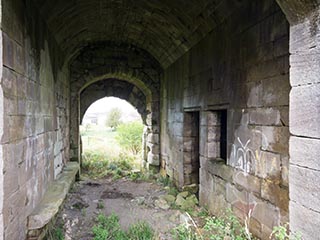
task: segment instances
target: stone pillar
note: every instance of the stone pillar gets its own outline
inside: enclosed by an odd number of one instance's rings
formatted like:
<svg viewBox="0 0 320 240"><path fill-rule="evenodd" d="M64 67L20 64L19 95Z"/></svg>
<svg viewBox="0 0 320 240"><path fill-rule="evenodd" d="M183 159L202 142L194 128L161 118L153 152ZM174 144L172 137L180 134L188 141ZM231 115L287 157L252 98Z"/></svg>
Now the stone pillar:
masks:
<svg viewBox="0 0 320 240"><path fill-rule="evenodd" d="M151 171L155 172L159 172L160 164L160 145L159 124L159 101L154 101L150 104L152 105L150 112L151 113L147 115L146 124L147 122L147 129L144 134L145 136L146 134L146 143L147 164L147 168Z"/></svg>
<svg viewBox="0 0 320 240"><path fill-rule="evenodd" d="M292 231L296 231L301 233L304 240L319 239L320 231L320 162L319 158L320 154L320 25L319 11L318 10L311 13L297 24L292 24L290 28L290 63L291 67L290 72L290 81L292 89L290 95L290 165L289 170L290 214L290 226Z"/></svg>
<svg viewBox="0 0 320 240"><path fill-rule="evenodd" d="M2 147L2 144L0 144L0 240L3 240L4 227L3 220L3 207L4 195L3 188L4 190L3 183L3 164L4 159ZM4 109L4 105L3 94L2 86L0 84L0 136L2 139L3 131ZM0 29L0 78L2 78L2 69L3 65L2 56L3 56L2 51L2 45L3 47L2 38L2 32ZM1 10L0 13L0 27L1 25L1 21L2 17L1 14ZM1 0L0 1L0 10L1 8Z"/></svg>
<svg viewBox="0 0 320 240"><path fill-rule="evenodd" d="M79 119L80 121L79 114L79 99L78 94L73 93L71 96L70 117L70 160L73 161L80 161L80 154L81 154L79 150L80 141L79 128Z"/></svg>

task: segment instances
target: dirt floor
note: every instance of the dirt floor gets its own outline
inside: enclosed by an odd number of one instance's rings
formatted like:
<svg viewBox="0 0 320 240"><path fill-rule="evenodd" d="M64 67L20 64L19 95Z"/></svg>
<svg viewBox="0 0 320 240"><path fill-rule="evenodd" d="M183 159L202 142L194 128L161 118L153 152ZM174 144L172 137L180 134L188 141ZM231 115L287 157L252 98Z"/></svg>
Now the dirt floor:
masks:
<svg viewBox="0 0 320 240"><path fill-rule="evenodd" d="M114 181L110 178L95 180L88 180L77 182L68 196L63 209L60 213L58 219L57 224L65 230L65 240L89 240L93 239L92 230L96 218L99 213L103 213L107 215L114 213L119 216L121 225L124 230L128 229L129 225L140 220L148 222L159 236L159 239L171 239L170 234L171 229L179 225L182 213L178 210L170 209L165 210L155 206L155 200L166 193L163 187L153 182L145 182L139 181L137 182L124 178Z"/></svg>

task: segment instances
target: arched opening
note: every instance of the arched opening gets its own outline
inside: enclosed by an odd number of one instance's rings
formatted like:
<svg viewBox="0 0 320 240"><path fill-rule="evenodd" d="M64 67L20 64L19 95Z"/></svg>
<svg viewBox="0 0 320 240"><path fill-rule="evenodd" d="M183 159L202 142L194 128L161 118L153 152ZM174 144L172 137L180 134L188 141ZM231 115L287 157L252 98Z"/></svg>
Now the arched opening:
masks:
<svg viewBox="0 0 320 240"><path fill-rule="evenodd" d="M160 163L160 143L159 132L160 126L159 97L160 80L162 71L155 59L143 50L130 45L115 45L112 43L107 42L97 44L83 49L72 59L70 67L71 71L70 81L71 85L71 114L73 117L70 123L70 149L71 159L81 162L79 128L80 122L87 107L93 102L99 98L107 96L119 97L126 100L136 107L142 118L143 122L146 126L144 134L144 149L150 148L150 152L144 151L145 155L143 156L145 169L158 171Z"/></svg>
<svg viewBox="0 0 320 240"><path fill-rule="evenodd" d="M154 161L154 159L158 159L159 152L156 148L159 144L159 139L151 137L154 135L154 129L157 129L157 115L158 117L157 108L152 98L152 94L146 87L136 86L132 80L120 80L116 78L110 78L104 79L102 80L95 80L81 88L78 99L79 124L83 121L83 118L86 111L92 103L101 98L110 96L117 97L126 101L136 108L144 125L142 139L142 157L141 166L145 169L159 169L159 163ZM73 125L77 135L78 143L77 149L80 163L82 163L81 157L82 157L80 133L79 126ZM151 149L151 151L147 151L147 149ZM138 85L143 83L138 83Z"/></svg>
<svg viewBox="0 0 320 240"><path fill-rule="evenodd" d="M123 176L130 173L129 171L137 172L141 170L144 149L143 132L147 127L143 124L142 118L136 107L135 107L125 100L113 97L104 97L92 103L86 110L81 120L80 131L81 141L81 150L82 170L88 175L94 177L104 177L108 175L112 175Z"/></svg>

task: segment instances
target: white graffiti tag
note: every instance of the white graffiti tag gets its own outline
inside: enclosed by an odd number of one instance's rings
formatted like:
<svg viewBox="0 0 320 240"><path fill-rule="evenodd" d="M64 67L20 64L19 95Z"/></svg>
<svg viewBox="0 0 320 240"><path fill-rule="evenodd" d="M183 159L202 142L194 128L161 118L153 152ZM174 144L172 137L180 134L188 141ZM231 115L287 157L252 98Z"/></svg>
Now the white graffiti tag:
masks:
<svg viewBox="0 0 320 240"><path fill-rule="evenodd" d="M244 144L239 137L237 139L240 145L237 145L233 144L232 147L231 159L235 160L234 161L232 165L237 168L240 169L246 173L250 173L250 172L254 171L255 165L255 155L253 150L249 148L249 145L251 140L250 139Z"/></svg>

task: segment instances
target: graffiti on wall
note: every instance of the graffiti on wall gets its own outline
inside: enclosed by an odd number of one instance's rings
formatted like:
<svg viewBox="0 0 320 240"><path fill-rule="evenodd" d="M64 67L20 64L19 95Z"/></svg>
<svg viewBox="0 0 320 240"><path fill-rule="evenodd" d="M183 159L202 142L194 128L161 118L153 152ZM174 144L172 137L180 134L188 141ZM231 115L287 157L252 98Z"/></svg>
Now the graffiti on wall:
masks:
<svg viewBox="0 0 320 240"><path fill-rule="evenodd" d="M258 164L260 164L260 161L262 158L263 151L260 150L266 150L268 146L268 142L266 137L261 131L257 130L253 130L253 132L257 133L262 136L261 137L262 141L260 149L253 149L250 147L251 139L246 140L248 141L243 141L239 138L241 137L236 137L236 143L233 144L232 147L229 163L228 164L236 168L241 170L246 174L254 173Z"/></svg>
<svg viewBox="0 0 320 240"><path fill-rule="evenodd" d="M247 139L246 141L242 141L238 135L235 142L232 146L231 153L228 164L242 171L235 173L234 179L239 179L239 181L249 174L255 174L255 172L263 166L263 157L264 152L268 147L268 143L267 138L261 131L257 130L253 130L253 132L261 136L261 144L260 148L255 149L251 147L252 139ZM252 214L259 203L256 200L253 194L248 192L243 193L235 189L231 192L234 194L236 200L231 203L237 207L237 208L242 210L245 215L245 229L248 230Z"/></svg>

